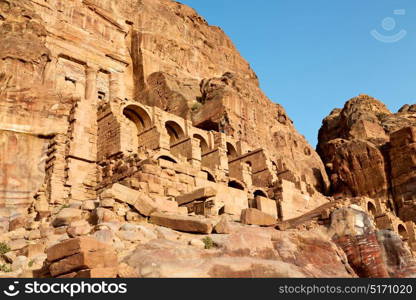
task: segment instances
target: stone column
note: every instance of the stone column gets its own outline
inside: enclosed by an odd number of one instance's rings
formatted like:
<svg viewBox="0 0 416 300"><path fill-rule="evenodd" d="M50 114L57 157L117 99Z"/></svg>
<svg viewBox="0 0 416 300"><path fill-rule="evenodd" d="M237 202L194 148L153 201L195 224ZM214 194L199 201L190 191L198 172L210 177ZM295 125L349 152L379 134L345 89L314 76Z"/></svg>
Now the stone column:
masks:
<svg viewBox="0 0 416 300"><path fill-rule="evenodd" d="M85 96L85 100L92 104L94 101L96 105L96 103L98 98L97 91L97 74L99 70L98 66L92 65L87 65L86 70L86 77Z"/></svg>
<svg viewBox="0 0 416 300"><path fill-rule="evenodd" d="M93 65L87 65L86 69L85 92L85 97L78 102L74 112L71 136L71 140L69 155L67 159L68 171L68 175L66 184L70 187L70 197L74 200L82 201L96 198L94 188L97 178L97 171L96 167L97 153L98 128L97 123L97 105L98 101L97 86L97 74L100 67Z"/></svg>
<svg viewBox="0 0 416 300"><path fill-rule="evenodd" d="M56 86L56 76L58 61L59 60L57 56L51 56L50 59L51 61L47 63L43 76L43 84L53 87L55 90Z"/></svg>
<svg viewBox="0 0 416 300"><path fill-rule="evenodd" d="M200 140L199 140L195 138L190 138L190 144L189 142L191 157L187 159L193 167L200 169L201 167L202 153L200 145Z"/></svg>
<svg viewBox="0 0 416 300"><path fill-rule="evenodd" d="M111 72L110 75L110 89L109 87L110 93L110 102L117 98L122 99L121 91L120 80L121 74L117 72Z"/></svg>

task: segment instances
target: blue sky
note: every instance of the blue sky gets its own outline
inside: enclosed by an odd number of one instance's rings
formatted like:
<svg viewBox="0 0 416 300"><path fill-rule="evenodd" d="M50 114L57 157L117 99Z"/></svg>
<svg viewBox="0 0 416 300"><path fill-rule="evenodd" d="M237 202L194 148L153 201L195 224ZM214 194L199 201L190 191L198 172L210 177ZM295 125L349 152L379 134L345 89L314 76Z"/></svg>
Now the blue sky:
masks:
<svg viewBox="0 0 416 300"><path fill-rule="evenodd" d="M318 131L323 118L335 107L342 107L347 100L361 93L368 94L384 102L394 113L404 104L416 103L416 0L272 0L209 0L178 0L197 10L210 24L220 26L231 38L244 58L248 60L259 77L261 87L270 99L284 106L299 132L304 135L312 145L316 145ZM371 34L371 30L375 30L376 38ZM395 42L385 43L389 40Z"/></svg>

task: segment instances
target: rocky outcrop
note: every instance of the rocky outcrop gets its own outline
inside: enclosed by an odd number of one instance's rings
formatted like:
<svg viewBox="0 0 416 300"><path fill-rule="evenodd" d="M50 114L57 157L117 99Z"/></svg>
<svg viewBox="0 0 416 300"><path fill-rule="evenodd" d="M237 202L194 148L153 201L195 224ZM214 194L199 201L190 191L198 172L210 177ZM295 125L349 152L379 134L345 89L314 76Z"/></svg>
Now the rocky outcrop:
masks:
<svg viewBox="0 0 416 300"><path fill-rule="evenodd" d="M392 113L379 101L367 95L361 95L347 102L342 110L336 109L325 119L319 133L318 151L326 166L331 181L333 194L341 196L368 196L373 198L382 199L388 209L400 214L406 220L414 220L413 209L406 209L412 207L416 196L415 182L416 178L415 167L415 153L414 149L415 141L414 134L416 126L416 116L414 110L414 105L406 105L397 113Z"/></svg>
<svg viewBox="0 0 416 300"><path fill-rule="evenodd" d="M204 250L182 245L178 242L161 240L155 240L145 245L139 247L129 256L125 258L125 263L135 268L140 277L175 278L180 277L211 278L254 277L355 277L354 273L349 266L345 264L346 260L344 254L326 237L320 233L301 232L280 232L269 229L251 228L253 229L241 229L229 235L213 235L209 237L213 242L214 247Z"/></svg>
<svg viewBox="0 0 416 300"><path fill-rule="evenodd" d="M45 177L45 161L49 137L53 134L66 131L66 120L73 101L72 97L63 97L56 94L45 81L52 54L46 45L46 37L48 33L45 22L36 11L35 7L31 1L0 1L0 34L1 38L0 49L0 143L1 147L0 170L0 206L5 206L18 211L29 206L34 193L40 188ZM3 214L7 214L6 210Z"/></svg>
<svg viewBox="0 0 416 300"><path fill-rule="evenodd" d="M70 239L53 246L46 250L47 256L47 260L43 268L43 272L49 272L51 276L59 278L114 278L117 274L117 256L114 250L110 248L105 244L98 241L92 238L82 237L83 238Z"/></svg>
<svg viewBox="0 0 416 300"><path fill-rule="evenodd" d="M391 174L391 180L392 192L399 210L399 214L404 221L416 221L416 126L412 127L405 127L391 134L391 140L389 150L389 154Z"/></svg>
<svg viewBox="0 0 416 300"><path fill-rule="evenodd" d="M334 211L332 214L329 232L335 243L341 247L346 254L349 262L354 271L361 277L371 278L402 277L412 277L416 276L416 262L413 257L410 250L397 234L390 231L377 231L369 217L366 213L354 208L345 208Z"/></svg>
<svg viewBox="0 0 416 300"><path fill-rule="evenodd" d="M329 158L327 168L330 174L330 178L332 185L332 189L335 195L339 194L352 197L361 196L380 197L387 198L388 188L388 180L385 171L385 161L383 156L379 149L372 143L364 140L353 140L351 141L337 138L325 144L325 151L322 157Z"/></svg>

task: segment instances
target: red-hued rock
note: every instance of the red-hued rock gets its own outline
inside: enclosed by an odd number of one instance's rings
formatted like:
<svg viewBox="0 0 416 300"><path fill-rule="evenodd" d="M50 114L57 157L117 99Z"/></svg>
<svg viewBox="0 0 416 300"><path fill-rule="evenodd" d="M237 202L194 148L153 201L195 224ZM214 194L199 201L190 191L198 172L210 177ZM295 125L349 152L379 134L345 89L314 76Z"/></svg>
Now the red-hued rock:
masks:
<svg viewBox="0 0 416 300"><path fill-rule="evenodd" d="M211 236L216 246L209 250L204 250L182 244L174 241L160 240L153 240L147 244L138 246L132 254L125 258L124 263L136 269L138 277L176 278L180 277L213 278L223 278L238 277L242 278L265 277L340 277L344 278L356 276L346 262L345 256L327 236L310 232L282 232L269 228L248 228L229 235Z"/></svg>
<svg viewBox="0 0 416 300"><path fill-rule="evenodd" d="M91 252L87 252L87 251L75 254L64 258L51 264L49 269L52 276L57 276L63 274L85 269L106 268L116 268L118 263L116 253L110 248L102 249Z"/></svg>
<svg viewBox="0 0 416 300"><path fill-rule="evenodd" d="M331 218L330 233L334 242L345 252L349 263L358 276L368 278L407 277L412 277L416 275L416 262L408 248L398 235L391 231L377 231L374 227L368 215L362 211L350 208L343 208L333 212Z"/></svg>
<svg viewBox="0 0 416 300"><path fill-rule="evenodd" d="M103 243L102 243L91 237L80 237L78 238L70 239L62 242L51 247L46 250L47 257L48 261L53 262L68 256L83 252L89 252L107 248L109 246Z"/></svg>
<svg viewBox="0 0 416 300"><path fill-rule="evenodd" d="M388 182L385 170L385 161L381 152L376 146L369 142L361 140L355 140L351 141L343 139L335 139L326 144L322 155L326 158L327 166L330 173L330 179L332 183L332 188L335 194L340 194L352 197L361 196L378 197L387 198L388 186Z"/></svg>
<svg viewBox="0 0 416 300"><path fill-rule="evenodd" d="M416 196L416 150L416 117L415 105L406 105L395 114L389 111L383 103L367 95L361 95L348 101L343 108L334 110L324 121L319 133L318 151L326 166L332 186L332 192L338 196L366 196L379 199L384 203L383 209L394 210L393 204L388 202L393 198L399 214L405 220L416 220L415 200Z"/></svg>
<svg viewBox="0 0 416 300"><path fill-rule="evenodd" d="M389 230L382 230L377 232L377 238L379 243L382 250L384 262L390 277L395 278L415 278L416 274L416 261L414 255L410 252L408 247L406 243L402 241L401 237L395 233Z"/></svg>
<svg viewBox="0 0 416 300"><path fill-rule="evenodd" d="M397 205L399 208L399 216L405 221L416 221L416 141L416 126L414 127L406 127L391 134L391 138L389 155L391 164L391 178L393 194Z"/></svg>
<svg viewBox="0 0 416 300"><path fill-rule="evenodd" d="M370 278L385 278L389 277L386 266L384 263L381 249L377 239L377 235L374 231L373 233L356 236L345 236L334 238L334 242L341 247L347 256L349 263L357 274L361 277Z"/></svg>
<svg viewBox="0 0 416 300"><path fill-rule="evenodd" d="M176 230L185 232L196 233L203 233L207 234L211 233L213 229L213 225L211 221L201 216L188 216L168 214L158 213L153 213L150 218L150 222L157 225L170 228Z"/></svg>

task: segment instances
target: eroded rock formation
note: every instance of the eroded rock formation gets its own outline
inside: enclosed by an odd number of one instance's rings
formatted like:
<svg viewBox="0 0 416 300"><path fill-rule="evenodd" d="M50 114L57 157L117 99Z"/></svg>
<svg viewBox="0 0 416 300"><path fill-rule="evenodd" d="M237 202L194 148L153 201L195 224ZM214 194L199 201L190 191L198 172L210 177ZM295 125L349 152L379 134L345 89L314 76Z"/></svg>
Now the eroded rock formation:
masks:
<svg viewBox="0 0 416 300"><path fill-rule="evenodd" d="M368 196L382 201L387 209L398 214L405 221L414 220L414 201L416 196L415 149L415 138L416 122L415 105L406 105L396 113L392 113L379 101L367 95L361 95L347 102L342 110L336 109L323 121L323 125L319 133L319 141L318 150L326 166L331 181L333 194L343 196Z"/></svg>

